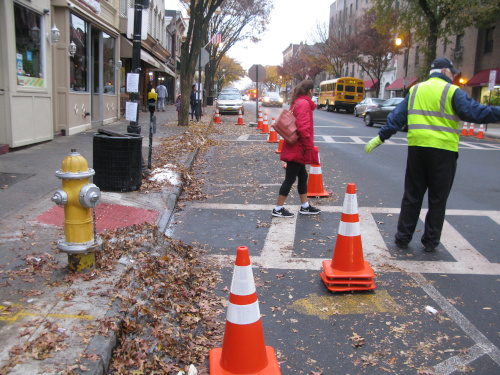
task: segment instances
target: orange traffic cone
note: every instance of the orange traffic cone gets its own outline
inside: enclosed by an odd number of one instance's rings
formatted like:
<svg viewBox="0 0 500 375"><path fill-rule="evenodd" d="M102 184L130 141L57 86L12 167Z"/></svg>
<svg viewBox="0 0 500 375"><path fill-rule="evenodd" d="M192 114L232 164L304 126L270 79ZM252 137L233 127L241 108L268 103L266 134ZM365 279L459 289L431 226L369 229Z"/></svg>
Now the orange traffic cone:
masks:
<svg viewBox="0 0 500 375"><path fill-rule="evenodd" d="M257 129L260 130L262 129L263 125L262 111L260 106L259 104L258 119Z"/></svg>
<svg viewBox="0 0 500 375"><path fill-rule="evenodd" d="M363 255L356 192L355 183L349 183L346 190L346 195L344 200L343 209L332 260L323 260L323 271L320 275L327 288L331 291L338 292L357 290L372 290L376 288L374 281L374 273L368 262L364 260Z"/></svg>
<svg viewBox="0 0 500 375"><path fill-rule="evenodd" d="M238 122L234 125L245 125L245 123L243 121L242 113L241 108L239 109Z"/></svg>
<svg viewBox="0 0 500 375"><path fill-rule="evenodd" d="M265 113L264 116L263 126L261 130L261 134L268 134L270 133L268 123L267 113Z"/></svg>
<svg viewBox="0 0 500 375"><path fill-rule="evenodd" d="M307 197L329 197L330 193L325 190L323 184L322 171L320 161L318 159L319 163L317 164L311 164L310 169L307 188ZM319 159L319 154L317 158Z"/></svg>
<svg viewBox="0 0 500 375"><path fill-rule="evenodd" d="M484 133L484 125L482 124L480 124L480 127L478 133L476 137L478 139L485 139L484 135L483 131Z"/></svg>
<svg viewBox="0 0 500 375"><path fill-rule="evenodd" d="M462 136L466 136L468 135L467 122L464 122L463 128L462 131L460 135Z"/></svg>
<svg viewBox="0 0 500 375"><path fill-rule="evenodd" d="M472 136L476 135L474 133L474 123L471 123L469 129L468 136Z"/></svg>
<svg viewBox="0 0 500 375"><path fill-rule="evenodd" d="M253 273L250 262L248 247L240 246L237 250L237 254L233 274L226 318L226 324L222 348L212 349L209 354L210 374L215 375L246 374L267 375L281 374L274 349L265 343Z"/></svg>
<svg viewBox="0 0 500 375"><path fill-rule="evenodd" d="M284 141L284 139L280 137L279 142L278 149L275 150L275 152L279 154L280 153L281 153Z"/></svg>
<svg viewBox="0 0 500 375"><path fill-rule="evenodd" d="M273 126L275 123L275 118L273 117L271 121L271 130L268 139L267 143L278 143L277 133L273 127Z"/></svg>
<svg viewBox="0 0 500 375"><path fill-rule="evenodd" d="M221 123L219 112L219 110L217 106L214 120L214 123Z"/></svg>

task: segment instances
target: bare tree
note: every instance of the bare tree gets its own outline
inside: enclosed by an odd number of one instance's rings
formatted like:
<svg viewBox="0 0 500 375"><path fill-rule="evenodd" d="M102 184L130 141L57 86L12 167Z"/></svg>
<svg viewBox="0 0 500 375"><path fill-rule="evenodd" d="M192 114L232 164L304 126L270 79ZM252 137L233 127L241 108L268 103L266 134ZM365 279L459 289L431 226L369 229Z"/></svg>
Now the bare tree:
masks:
<svg viewBox="0 0 500 375"><path fill-rule="evenodd" d="M273 8L273 0L225 0L221 13L214 16L210 22L209 32L210 36L220 34L223 42L221 45L217 44L210 44L207 48L210 55L210 59L205 71L205 85L208 93L213 91L214 75L217 70L223 56L237 43L243 41L249 41L256 43L260 41L260 35L265 31L270 19L270 15Z"/></svg>
<svg viewBox="0 0 500 375"><path fill-rule="evenodd" d="M323 70L326 71L336 77L341 77L344 67L344 63L346 44L342 37L342 33L337 33L335 26L331 31L325 23L318 22L315 29L311 35L316 47L319 52L315 57L318 59L318 64L322 66Z"/></svg>
<svg viewBox="0 0 500 375"><path fill-rule="evenodd" d="M186 39L182 42L180 59L181 61L180 71L181 93L181 107L178 125L188 126L188 121L190 93L196 67L196 65L200 51L208 39L208 32L210 20L219 6L221 6L224 0L184 0L190 18L187 30Z"/></svg>

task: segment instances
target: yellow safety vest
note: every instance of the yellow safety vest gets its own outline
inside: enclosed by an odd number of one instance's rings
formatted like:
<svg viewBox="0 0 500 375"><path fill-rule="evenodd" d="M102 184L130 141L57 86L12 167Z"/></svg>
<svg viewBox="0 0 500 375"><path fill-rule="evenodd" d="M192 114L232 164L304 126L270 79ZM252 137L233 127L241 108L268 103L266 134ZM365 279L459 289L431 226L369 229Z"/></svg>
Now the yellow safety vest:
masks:
<svg viewBox="0 0 500 375"><path fill-rule="evenodd" d="M452 98L454 93L458 87L447 82L440 78L434 77L422 83L418 84L410 89L408 108L408 145L412 146L429 147L453 151L457 152L460 132L459 127L459 119L452 107Z"/></svg>

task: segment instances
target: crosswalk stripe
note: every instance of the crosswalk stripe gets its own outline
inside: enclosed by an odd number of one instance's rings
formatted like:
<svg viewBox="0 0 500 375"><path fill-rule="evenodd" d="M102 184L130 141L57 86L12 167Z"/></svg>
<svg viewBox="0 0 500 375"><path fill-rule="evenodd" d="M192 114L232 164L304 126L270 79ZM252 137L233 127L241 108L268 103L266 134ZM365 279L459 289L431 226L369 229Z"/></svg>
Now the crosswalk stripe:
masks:
<svg viewBox="0 0 500 375"><path fill-rule="evenodd" d="M365 145L373 136L339 136L319 135L315 135L315 143L351 144L356 144ZM500 145L488 143L472 144L474 143L459 141L459 148L464 149L484 150L495 151L500 150ZM267 142L267 135L253 134L244 134L235 139L230 140L228 141L241 142ZM391 137L391 139L384 141L385 145L402 146L407 146L407 137Z"/></svg>
<svg viewBox="0 0 500 375"><path fill-rule="evenodd" d="M359 216L364 257L376 271L396 272L400 271L424 273L500 275L500 264L490 262L465 239L452 225L445 221L442 234L441 242L445 248L453 257L455 261L415 261L394 259L389 252L388 244L380 232L379 227L373 215L377 213L394 214L399 214L400 208L366 207L359 207ZM295 256L293 250L298 213L294 218L272 218L271 224L260 255L252 258L252 265L266 268L319 270L324 259L316 258L303 258ZM270 206L266 205L206 203L192 203L193 209L216 210L257 211L271 211ZM496 211L464 210L451 210L446 211L446 216L481 216L488 217L500 225L500 212ZM232 267L234 263L234 257L225 255L212 255L224 266ZM322 212L342 213L343 206L321 206ZM423 209L420 218L424 221L427 210ZM392 236L388 242L392 244Z"/></svg>

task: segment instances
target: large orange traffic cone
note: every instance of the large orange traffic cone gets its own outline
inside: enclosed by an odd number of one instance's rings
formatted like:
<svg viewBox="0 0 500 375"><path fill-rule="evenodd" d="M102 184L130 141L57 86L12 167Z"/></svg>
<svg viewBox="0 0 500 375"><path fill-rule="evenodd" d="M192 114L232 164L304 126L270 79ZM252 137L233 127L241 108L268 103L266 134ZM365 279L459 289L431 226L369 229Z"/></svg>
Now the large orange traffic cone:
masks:
<svg viewBox="0 0 500 375"><path fill-rule="evenodd" d="M311 164L309 174L307 189L307 197L329 197L330 193L325 190L323 184L322 171L320 161L318 160L319 164ZM317 158L319 159L319 154Z"/></svg>
<svg viewBox="0 0 500 375"><path fill-rule="evenodd" d="M278 150L277 148L275 151L275 152L279 154L281 153L284 142L284 140L280 135L279 140Z"/></svg>
<svg viewBox="0 0 500 375"><path fill-rule="evenodd" d="M239 109L238 122L234 125L245 125L245 123L243 121L242 113L241 108Z"/></svg>
<svg viewBox="0 0 500 375"><path fill-rule="evenodd" d="M484 134L484 125L482 124L480 124L480 127L478 133L476 137L478 139L485 139Z"/></svg>
<svg viewBox="0 0 500 375"><path fill-rule="evenodd" d="M252 374L259 375L281 375L274 348L265 345L263 330L254 279L250 261L248 248L240 245L237 249L237 254L233 274L226 318L226 324L222 348L212 349L209 354L210 370L210 375Z"/></svg>
<svg viewBox="0 0 500 375"><path fill-rule="evenodd" d="M214 120L214 123L221 123L219 112L219 110L217 106Z"/></svg>
<svg viewBox="0 0 500 375"><path fill-rule="evenodd" d="M346 190L346 195L344 200L343 209L332 260L323 260L323 271L320 276L327 287L330 291L340 292L355 290L372 290L376 288L374 281L374 273L368 262L364 260L363 255L356 192L355 183L349 183Z"/></svg>
<svg viewBox="0 0 500 375"><path fill-rule="evenodd" d="M462 136L466 136L468 135L467 122L464 122L463 128L462 131L460 135Z"/></svg>
<svg viewBox="0 0 500 375"><path fill-rule="evenodd" d="M271 130L267 142L270 143L278 143L277 133L273 127L273 126L275 123L275 118L273 117L271 121Z"/></svg>
<svg viewBox="0 0 500 375"><path fill-rule="evenodd" d="M258 116L258 120L257 129L260 130L261 130L263 126L263 122L262 111L260 105L259 106Z"/></svg>
<svg viewBox="0 0 500 375"><path fill-rule="evenodd" d="M475 135L474 130L474 123L471 123L469 129L468 136L473 136Z"/></svg>
<svg viewBox="0 0 500 375"><path fill-rule="evenodd" d="M270 133L268 123L267 113L265 113L264 116L263 126L261 130L261 134L268 134Z"/></svg>

